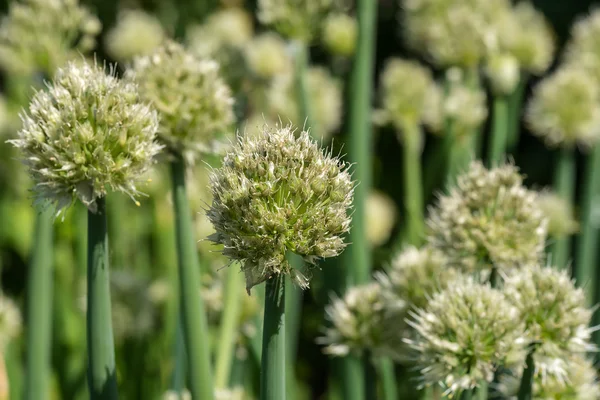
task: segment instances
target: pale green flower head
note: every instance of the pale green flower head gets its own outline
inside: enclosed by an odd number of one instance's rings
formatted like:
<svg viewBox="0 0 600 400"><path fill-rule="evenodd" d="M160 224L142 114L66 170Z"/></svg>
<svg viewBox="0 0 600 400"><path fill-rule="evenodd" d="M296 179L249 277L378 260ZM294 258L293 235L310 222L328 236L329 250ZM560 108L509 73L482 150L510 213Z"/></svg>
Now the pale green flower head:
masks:
<svg viewBox="0 0 600 400"><path fill-rule="evenodd" d="M541 355L560 359L567 353L584 353L595 348L590 342L591 332L589 326L593 311L587 308L583 289L575 287L568 271L549 267L543 267L536 263L509 271L505 276L503 290L507 298L519 311L519 319L525 322L527 330L527 337L530 342L540 343L538 350Z"/></svg>
<svg viewBox="0 0 600 400"><path fill-rule="evenodd" d="M401 346L401 332L405 325L402 318L405 314L405 303L395 299L390 301L378 283L373 282L349 288L343 298L333 297L331 303L325 307L326 319L330 325L325 330L325 335L317 339L318 343L325 345L324 353L335 356L345 356L349 354L360 355L367 350L376 355L399 357L396 352Z"/></svg>
<svg viewBox="0 0 600 400"><path fill-rule="evenodd" d="M194 25L189 28L187 34L190 47L198 49L198 53L204 53L199 49L204 48L205 55L209 55L213 56L221 47L226 46L236 47L240 48L250 42L254 33L254 29L252 19L252 15L242 8L236 7L229 7L217 11L209 15L204 24L200 25Z"/></svg>
<svg viewBox="0 0 600 400"><path fill-rule="evenodd" d="M353 199L354 184L348 171L350 166L328 152L323 152L304 130L298 135L291 126L264 127L260 134L241 138L224 159L222 167L214 170L211 179L213 202L207 213L217 232L208 238L215 243L224 245L223 254L235 261L241 261L248 291L254 286L277 274L288 274L296 284L303 288L308 287L308 279L286 262L286 252L293 252L303 257L308 263L313 264L320 258L337 256L346 246L343 236L349 229L351 217L347 214Z"/></svg>
<svg viewBox="0 0 600 400"><path fill-rule="evenodd" d="M289 73L292 68L291 56L287 53L285 41L278 35L272 32L268 32L259 35L249 42L244 49L245 58L248 68L258 77L264 79L269 79L279 74Z"/></svg>
<svg viewBox="0 0 600 400"><path fill-rule="evenodd" d="M331 14L323 21L323 31L322 40L324 45L332 54L346 57L351 56L355 50L358 33L358 24L356 18L350 16L346 14L341 13L339 14Z"/></svg>
<svg viewBox="0 0 600 400"><path fill-rule="evenodd" d="M505 297L501 292L486 285L479 284L467 277L449 283L445 290L433 295L427 306L413 313L413 319L407 322L415 329L414 339L406 339L406 342L414 352L415 362L422 378L422 386L430 386L441 385L445 394L451 397L478 386L481 381L492 382L497 367L509 362L517 354L521 354L525 345L523 323L518 317L519 312Z"/></svg>
<svg viewBox="0 0 600 400"><path fill-rule="evenodd" d="M307 87L309 103L311 107L313 128L320 137L328 140L341 126L343 102L342 95L342 84L340 80L332 76L329 71L321 67L310 67L307 72ZM288 121L297 126L304 126L305 121L300 114L295 80L292 73L277 76L271 83L268 94L269 108L275 119L279 116L284 122Z"/></svg>
<svg viewBox="0 0 600 400"><path fill-rule="evenodd" d="M18 138L10 142L23 152L24 160L35 184L34 193L38 202L48 199L56 204L57 214L77 198L94 213L97 199L105 196L108 188L125 193L133 198L141 193L136 186L154 163L154 158L163 148L155 142L158 119L156 112L141 101L136 84L119 81L113 74L106 74L104 69L84 62L70 62L66 67L59 69L48 89L35 94L27 112L22 115L23 125Z"/></svg>
<svg viewBox="0 0 600 400"><path fill-rule="evenodd" d="M315 39L320 30L320 27L324 19L331 13L342 11L347 7L348 0L258 0L258 18L261 23L272 26L281 34L291 39L298 40L304 42L310 42Z"/></svg>
<svg viewBox="0 0 600 400"><path fill-rule="evenodd" d="M424 308L434 294L446 288L448 284L460 276L459 272L448 265L448 261L444 255L436 249L428 247L418 248L414 246L408 246L399 253L395 255L385 273L379 273L375 276L384 289L405 302L409 308Z"/></svg>
<svg viewBox="0 0 600 400"><path fill-rule="evenodd" d="M585 70L588 74L592 75L596 82L600 82L600 9L594 9L585 17L578 20L573 26L571 32L571 39L567 44L565 50L565 62L571 65L575 65Z"/></svg>
<svg viewBox="0 0 600 400"><path fill-rule="evenodd" d="M547 228L547 224L545 216L538 206L536 193L523 187L523 179L514 165L508 164L488 170L478 161L473 161L466 172L458 177L456 186L449 188L448 194L440 196L435 206L430 209L430 214L427 220L429 245L443 252L448 258L450 265L466 273L483 273L484 277L494 268L498 270L507 270L539 261L543 254Z"/></svg>
<svg viewBox="0 0 600 400"><path fill-rule="evenodd" d="M501 51L509 54L516 59L521 69L534 75L541 75L549 68L553 61L556 48L554 31L544 15L540 12L528 1L521 1L516 4L511 11L501 15L499 19L499 47Z"/></svg>
<svg viewBox="0 0 600 400"><path fill-rule="evenodd" d="M533 96L530 100L525 113L525 120L532 133L541 138L550 146L573 146L577 144L585 146L592 146L600 136L600 88L591 76L579 67L573 66L564 66L537 84L533 91Z"/></svg>
<svg viewBox="0 0 600 400"><path fill-rule="evenodd" d="M423 117L425 111L426 101L430 88L434 83L430 71L419 63L415 61L405 60L397 58L393 58L387 61L382 74L380 84L382 111L397 131L404 132L407 127L411 127L420 123ZM417 143L420 143L420 138L417 138Z"/></svg>
<svg viewBox="0 0 600 400"><path fill-rule="evenodd" d="M222 138L230 129L234 122L233 99L230 89L220 77L218 64L214 60L197 58L175 42L168 42L150 55L135 59L132 67L126 74L126 79L138 83L141 98L156 108L160 116L160 124L158 136L170 151L183 154L188 163L193 163L199 154L217 152L222 145Z"/></svg>
<svg viewBox="0 0 600 400"><path fill-rule="evenodd" d="M101 30L101 22L85 8L79 5L79 0L24 0L11 2L8 15L4 17L0 24L0 65L8 72L14 74L31 74L40 72L51 78L58 68L63 66L69 60L77 58L95 48L95 38Z"/></svg>
<svg viewBox="0 0 600 400"><path fill-rule="evenodd" d="M557 194L548 190L544 190L539 193L537 202L539 206L546 216L548 223L548 235L552 237L561 237L575 233L578 229L578 222L575 216L573 205Z"/></svg>
<svg viewBox="0 0 600 400"><path fill-rule="evenodd" d="M166 37L166 35L160 22L156 17L141 10L126 10L119 13L116 24L107 34L105 40L106 51L110 57L121 62L129 62L135 57L150 54L162 44Z"/></svg>
<svg viewBox="0 0 600 400"><path fill-rule="evenodd" d="M404 32L409 44L413 49L422 53L438 66L445 67L458 66L468 68L476 67L484 58L490 49L497 47L498 37L497 20L499 15L508 11L510 3L504 0L406 0L402 2Z"/></svg>
<svg viewBox="0 0 600 400"><path fill-rule="evenodd" d="M0 351L4 352L8 344L20 334L22 325L22 319L20 311L16 304L8 297L4 294L0 292Z"/></svg>
<svg viewBox="0 0 600 400"><path fill-rule="evenodd" d="M519 62L515 57L508 53L500 53L491 55L487 58L485 71L494 94L503 96L512 94L520 80L520 73Z"/></svg>
<svg viewBox="0 0 600 400"><path fill-rule="evenodd" d="M365 209L367 225L366 228L366 236L370 245L374 247L380 246L386 243L390 237L397 218L397 210L394 202L389 196L382 192L374 190L369 193L367 199Z"/></svg>

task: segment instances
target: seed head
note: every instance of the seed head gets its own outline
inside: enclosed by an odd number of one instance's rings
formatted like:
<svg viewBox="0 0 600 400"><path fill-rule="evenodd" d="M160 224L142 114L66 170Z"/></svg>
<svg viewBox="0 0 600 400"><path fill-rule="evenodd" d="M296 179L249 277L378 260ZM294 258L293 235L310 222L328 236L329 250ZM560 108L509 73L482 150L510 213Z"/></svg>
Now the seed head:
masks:
<svg viewBox="0 0 600 400"><path fill-rule="evenodd" d="M448 265L448 261L442 253L435 249L428 247L419 248L412 246L408 246L395 256L392 260L386 274L378 273L376 277L384 289L405 302L410 309L417 308L425 308L433 295L438 292L445 289L447 285L459 277L458 271Z"/></svg>
<svg viewBox="0 0 600 400"><path fill-rule="evenodd" d="M444 395L452 396L466 390L474 388L482 381L492 382L497 367L504 364L517 354L521 354L524 346L523 333L523 324L518 317L518 310L508 302L501 292L486 285L477 284L470 278L465 277L450 283L445 290L434 295L426 307L413 313L413 319L407 322L414 327L415 333L414 339L405 339L415 353L415 361L423 379L422 386L427 386L440 384L445 390Z"/></svg>
<svg viewBox="0 0 600 400"><path fill-rule="evenodd" d="M8 14L2 21L0 25L0 65L8 72L14 74L32 74L40 71L47 77L52 77L58 68L63 66L68 60L79 58L95 47L95 38L101 30L101 22L85 8L79 5L78 0L23 0L11 2Z"/></svg>
<svg viewBox="0 0 600 400"><path fill-rule="evenodd" d="M321 67L311 67L307 73L307 87L309 103L313 114L313 127L322 138L326 139L339 129L342 118L342 85L340 81L332 76L327 70ZM296 84L292 74L285 74L277 77L273 80L268 93L269 106L274 120L278 117L284 121L288 121L297 126L303 126L305 122L300 114L297 98Z"/></svg>
<svg viewBox="0 0 600 400"><path fill-rule="evenodd" d="M324 352L329 355L344 356L352 353L358 356L367 349L376 355L394 355L400 344L401 337L399 333L402 329L404 324L400 316L404 315L405 304L397 299L393 304L385 296L379 284L372 282L367 284L349 288L343 298L333 297L331 303L325 308L326 318L331 326L325 329L325 336L318 338L317 342L326 345Z"/></svg>
<svg viewBox="0 0 600 400"><path fill-rule="evenodd" d="M208 153L217 151L222 137L230 128L234 121L233 99L229 88L219 76L219 65L213 60L199 58L186 51L182 46L173 42L169 42L155 51L152 55L136 58L133 67L126 75L127 80L138 82L141 98L151 104L158 110L160 117L159 137L171 151L182 153L189 163L193 163L199 153Z"/></svg>
<svg viewBox="0 0 600 400"><path fill-rule="evenodd" d="M308 287L308 280L300 272L291 268L285 257L288 250L301 256L311 265L321 258L337 256L345 247L343 236L349 230L350 222L348 211L352 202L354 185L348 172L349 166L329 153L324 153L305 131L296 136L292 126L270 128L265 126L262 132L256 136L240 138L233 150L226 155L221 168L215 170L211 177L213 201L207 215L215 227L216 233L208 238L213 242L224 245L223 254L234 260L242 261L248 290L272 276L278 274L287 274L302 288Z"/></svg>
<svg viewBox="0 0 600 400"><path fill-rule="evenodd" d="M392 199L384 193L377 191L372 191L367 198L366 207L366 222L367 220L366 233L367 239L372 247L377 247L386 243L390 236L396 221L397 212L396 207Z"/></svg>
<svg viewBox="0 0 600 400"><path fill-rule="evenodd" d="M600 88L595 82L585 71L577 67L564 66L542 81L534 88L533 95L526 109L525 118L529 127L534 134L544 139L549 146L572 146L578 143L585 146L589 146L596 142L600 136Z"/></svg>
<svg viewBox="0 0 600 400"><path fill-rule="evenodd" d="M148 55L158 48L163 42L166 36L160 22L156 17L141 10L126 10L119 14L116 25L107 33L105 43L106 51L110 57L121 62L128 62L139 56Z"/></svg>
<svg viewBox="0 0 600 400"><path fill-rule="evenodd" d="M571 33L571 39L567 44L565 50L565 62L570 65L575 65L584 70L594 78L596 82L600 82L600 9L593 9L589 15L584 18L579 19L573 26Z"/></svg>
<svg viewBox="0 0 600 400"><path fill-rule="evenodd" d="M557 194L546 190L544 190L538 194L538 205L546 216L548 223L548 235L554 237L561 237L575 233L578 229L578 223L574 214L573 206Z"/></svg>
<svg viewBox="0 0 600 400"><path fill-rule="evenodd" d="M358 27L357 20L349 15L340 13L341 14L331 14L324 20L323 33L323 37L322 39L325 46L332 54L347 57L352 55L355 49L358 32Z"/></svg>
<svg viewBox="0 0 600 400"><path fill-rule="evenodd" d="M35 94L27 112L22 115L23 126L17 139L9 141L23 152L24 159L35 184L34 190L36 200L40 202L46 199L56 203L57 214L76 199L81 200L89 210L96 212L96 199L106 196L107 187L127 194L132 198L140 194L136 186L154 162L154 158L162 148L155 141L155 134L158 127L158 115L148 106L141 103L136 85L119 81L112 73L107 75L103 68L81 62L75 63L71 62L64 68L59 69L48 89Z"/></svg>
<svg viewBox="0 0 600 400"><path fill-rule="evenodd" d="M430 71L417 62L396 58L392 58L386 64L381 79L381 91L383 111L386 117L393 125L397 131L404 132L407 126L412 126L420 123L425 112L426 100L429 91L433 83L432 77ZM417 138L417 143L420 143L421 139Z"/></svg>
<svg viewBox="0 0 600 400"><path fill-rule="evenodd" d="M321 24L326 16L330 13L343 10L347 7L348 0L258 0L258 19L264 24L271 25L281 34L291 39L299 40L305 42L309 42L313 40L319 32Z"/></svg>
<svg viewBox="0 0 600 400"><path fill-rule="evenodd" d="M3 353L10 341L14 339L20 334L22 322L21 314L16 304L4 294L0 293L0 349Z"/></svg>
<svg viewBox="0 0 600 400"><path fill-rule="evenodd" d="M449 189L449 194L440 196L436 206L431 208L427 223L429 231L428 241L430 245L444 253L448 258L451 265L466 273L479 272L489 273L493 267L502 270L537 262L543 254L546 235L546 222L544 214L539 208L535 192L530 191L523 186L522 177L515 166L508 164L487 171L480 161L474 161L464 174L458 177L457 185Z"/></svg>
<svg viewBox="0 0 600 400"><path fill-rule="evenodd" d="M279 74L289 73L292 67L291 58L286 52L285 42L281 37L274 33L267 32L259 35L249 42L245 48L245 56L248 67L257 77L264 79L269 79Z"/></svg>

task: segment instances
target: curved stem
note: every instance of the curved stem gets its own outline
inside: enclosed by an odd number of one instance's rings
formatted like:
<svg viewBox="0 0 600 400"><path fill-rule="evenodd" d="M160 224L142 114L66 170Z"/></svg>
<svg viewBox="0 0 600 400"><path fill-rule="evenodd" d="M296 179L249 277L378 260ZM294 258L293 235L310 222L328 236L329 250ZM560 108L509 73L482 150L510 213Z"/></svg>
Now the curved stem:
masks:
<svg viewBox="0 0 600 400"><path fill-rule="evenodd" d="M54 281L53 276L52 255L54 211L52 207L48 207L36 216L35 241L28 277L27 292L27 353L25 395L26 400L40 400L48 398L49 390L51 341L52 329L52 293Z"/></svg>
<svg viewBox="0 0 600 400"><path fill-rule="evenodd" d="M555 179L554 183L557 194L565 201L569 204L573 204L575 191L576 167L574 149L570 147L565 147L560 150L559 158L555 173ZM563 237L555 238L551 246L552 262L554 266L560 269L566 268L570 258L571 242L571 235L564 235Z"/></svg>
<svg viewBox="0 0 600 400"><path fill-rule="evenodd" d="M493 101L493 121L492 136L488 152L488 163L491 168L499 165L504 160L506 151L508 130L509 109L507 99L503 96L496 96Z"/></svg>
<svg viewBox="0 0 600 400"><path fill-rule="evenodd" d="M285 352L286 348L285 333L285 275L277 275L267 280L265 288L265 301L261 366L261 377L260 400L286 400L286 369Z"/></svg>
<svg viewBox="0 0 600 400"><path fill-rule="evenodd" d="M88 382L91 400L117 399L118 395L111 313L110 286L109 277L108 238L106 208L105 198L99 198L97 202L97 213L88 211L88 262L87 285L87 324L88 370Z"/></svg>
<svg viewBox="0 0 600 400"><path fill-rule="evenodd" d="M183 334L185 346L187 353L187 362L192 399L213 400L214 392L210 360L210 354L208 328L203 300L199 293L200 275L198 256L191 223L192 219L187 197L185 181L185 167L183 159L180 154L177 154L175 160L171 162L171 170L173 190L173 198L176 232L176 243L178 262L181 316L183 325Z"/></svg>

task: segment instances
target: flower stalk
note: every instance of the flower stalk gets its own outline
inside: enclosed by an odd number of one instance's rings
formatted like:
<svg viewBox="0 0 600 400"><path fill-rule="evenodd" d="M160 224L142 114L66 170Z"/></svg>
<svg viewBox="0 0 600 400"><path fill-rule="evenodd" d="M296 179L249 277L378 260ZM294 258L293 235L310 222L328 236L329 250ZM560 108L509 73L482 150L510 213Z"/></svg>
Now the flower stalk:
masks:
<svg viewBox="0 0 600 400"><path fill-rule="evenodd" d="M201 297L198 292L198 286L200 282L198 257L192 231L191 220L185 182L185 165L181 154L176 154L174 159L171 163L171 170L173 198L176 232L176 241L180 291L180 307L182 320L184 341L187 354L187 369L189 373L190 390L193 398L209 400L213 399L213 388L212 373L210 363L210 350L208 344L208 329L204 305Z"/></svg>
<svg viewBox="0 0 600 400"><path fill-rule="evenodd" d="M492 138L488 152L488 162L490 167L498 166L502 163L506 153L508 136L508 132L510 121L510 109L508 99L508 97L501 95L497 95L493 101L493 123Z"/></svg>
<svg viewBox="0 0 600 400"><path fill-rule="evenodd" d="M424 236L423 197L421 158L421 142L422 132L417 124L406 124L403 136L403 148L404 152L403 156L404 166L403 170L404 176L404 203L406 211L406 240L409 244L418 245L423 240Z"/></svg>
<svg viewBox="0 0 600 400"><path fill-rule="evenodd" d="M531 400L533 397L533 386L535 367L534 357L535 347L532 346L527 355L525 368L524 368L519 388L518 396L518 400Z"/></svg>
<svg viewBox="0 0 600 400"><path fill-rule="evenodd" d="M285 400L286 396L286 377L285 373L286 369L285 353L286 348L285 333L285 275L280 274L272 277L266 281L265 294L265 304L263 334L262 356L261 361L261 375L260 400Z"/></svg>
<svg viewBox="0 0 600 400"><path fill-rule="evenodd" d="M573 204L575 193L575 187L576 169L574 149L570 146L565 146L560 149L558 162L555 173L555 190L563 200L569 204ZM555 239L551 246L552 263L559 268L566 268L570 258L571 242L571 235L565 235Z"/></svg>

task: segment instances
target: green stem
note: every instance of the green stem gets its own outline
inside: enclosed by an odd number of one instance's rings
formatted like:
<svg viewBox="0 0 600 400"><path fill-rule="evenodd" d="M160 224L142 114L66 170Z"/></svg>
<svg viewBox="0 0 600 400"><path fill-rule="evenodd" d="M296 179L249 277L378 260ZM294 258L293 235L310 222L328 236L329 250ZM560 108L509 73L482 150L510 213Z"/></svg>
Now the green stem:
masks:
<svg viewBox="0 0 600 400"><path fill-rule="evenodd" d="M344 400L361 400L365 399L365 394L367 390L365 376L365 364L361 358L353 355L349 355L340 360L340 371L343 381L342 391Z"/></svg>
<svg viewBox="0 0 600 400"><path fill-rule="evenodd" d="M526 73L522 73L520 81L516 89L510 96L508 100L509 104L509 121L507 135L507 147L509 150L513 148L518 144L520 133L520 127L522 107L525 94L525 91L529 77Z"/></svg>
<svg viewBox="0 0 600 400"><path fill-rule="evenodd" d="M286 352L287 374L286 379L287 389L286 391L288 400L292 400L297 397L296 372L296 364L298 337L301 325L303 291L290 280L286 280L285 312L286 326ZM294 254L289 260L293 268L302 268L303 262L302 258Z"/></svg>
<svg viewBox="0 0 600 400"><path fill-rule="evenodd" d="M242 306L243 282L243 276L237 268L230 266L227 271L227 276L225 284L225 299L216 355L215 380L215 388L226 388L229 384L231 369L238 330L238 324L241 306Z"/></svg>
<svg viewBox="0 0 600 400"><path fill-rule="evenodd" d="M394 368L394 364L390 358L382 357L377 360L377 371L379 376L379 380L381 384L382 392L383 395L381 399L384 400L398 400L398 392L396 382L396 376Z"/></svg>
<svg viewBox="0 0 600 400"><path fill-rule="evenodd" d="M25 400L40 400L48 398L50 373L50 361L52 326L52 311L53 271L52 261L54 209L49 206L37 215L35 230L35 242L30 267L28 273L27 296L27 352L25 394Z"/></svg>
<svg viewBox="0 0 600 400"><path fill-rule="evenodd" d="M285 333L285 275L278 275L272 277L266 281L262 354L261 363L261 377L260 400L286 400L286 369L285 352L286 348Z"/></svg>
<svg viewBox="0 0 600 400"><path fill-rule="evenodd" d="M502 96L496 96L493 101L493 107L492 136L488 153L488 162L490 167L494 167L503 162L506 153L509 116L509 109L506 97Z"/></svg>
<svg viewBox="0 0 600 400"><path fill-rule="evenodd" d="M522 376L519 388L518 396L518 400L531 400L533 397L532 393L533 389L533 384L535 367L534 362L534 354L535 350L533 347L529 352L526 359L526 364Z"/></svg>
<svg viewBox="0 0 600 400"><path fill-rule="evenodd" d="M309 91L307 81L307 73L309 65L309 52L306 44L301 42L294 42L295 56L295 74L296 96L298 107L298 117L303 119L297 122L300 125L311 129L311 136L318 138L319 136L319 127L315 126L315 122L312 117L312 111L310 105Z"/></svg>
<svg viewBox="0 0 600 400"><path fill-rule="evenodd" d="M113 335L112 328L109 271L109 256L106 205L105 198L98 198L97 203L97 212L88 211L88 261L87 284L87 337L88 359L88 383L91 400L118 399Z"/></svg>
<svg viewBox="0 0 600 400"><path fill-rule="evenodd" d="M576 166L574 149L571 147L565 147L560 149L559 160L556 168L554 184L556 193L569 204L573 204L575 191ZM552 256L551 260L553 265L560 269L565 269L570 258L571 242L571 235L565 235L561 237L555 238L551 248Z"/></svg>
<svg viewBox="0 0 600 400"><path fill-rule="evenodd" d="M466 389L468 390L464 390L460 395L460 400L472 400L473 398L474 393L474 389Z"/></svg>
<svg viewBox="0 0 600 400"><path fill-rule="evenodd" d="M403 157L404 164L403 169L404 181L404 204L406 212L405 222L407 231L406 238L410 244L418 245L423 240L424 236L423 199L423 186L421 163L421 150L422 132L417 124L407 124L404 129L403 136L403 148L404 152Z"/></svg>
<svg viewBox="0 0 600 400"><path fill-rule="evenodd" d="M176 336L175 343L175 363L173 372L171 380L171 388L177 393L181 393L186 387L185 380L186 382L186 370L185 366L186 362L186 355L184 339L183 334L183 329L180 317L177 326Z"/></svg>
<svg viewBox="0 0 600 400"><path fill-rule="evenodd" d="M171 171L173 190L173 198L176 233L176 243L178 263L180 296L180 306L185 347L187 352L187 362L192 399L213 400L214 392L210 360L210 354L208 328L204 305L202 298L199 294L200 278L200 271L197 251L192 228L192 218L187 197L185 181L185 165L181 154L176 154L174 159L171 163Z"/></svg>
<svg viewBox="0 0 600 400"><path fill-rule="evenodd" d="M600 221L598 217L598 200L600 197L600 146L595 146L587 161L586 175L584 181L581 222L581 235L577 244L577 265L575 271L577 284L585 290L588 307L596 303L596 281L597 275L596 268L598 237L598 229Z"/></svg>

